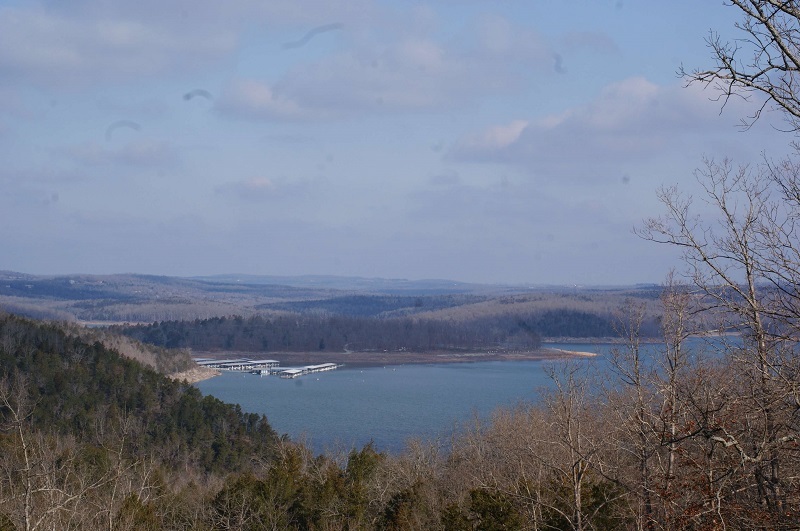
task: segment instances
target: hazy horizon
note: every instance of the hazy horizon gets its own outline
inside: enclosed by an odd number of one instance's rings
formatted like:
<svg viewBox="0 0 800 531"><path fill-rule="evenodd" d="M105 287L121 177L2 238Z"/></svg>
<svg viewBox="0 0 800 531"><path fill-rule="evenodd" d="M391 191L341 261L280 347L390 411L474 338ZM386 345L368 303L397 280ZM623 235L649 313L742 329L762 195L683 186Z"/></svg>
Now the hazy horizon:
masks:
<svg viewBox="0 0 800 531"><path fill-rule="evenodd" d="M231 278L240 277L244 280L249 279L312 279L351 280L418 283L453 283L469 285L526 288L568 288L572 287L591 288L618 288L662 285L662 282L632 282L613 284L554 283L515 282L476 282L466 281L455 278L424 278L367 276L351 275L315 274L287 274L283 275L240 273L226 273L202 274L184 276L180 275L169 275L154 273L143 273L132 271L125 271L105 273L60 272L33 273L28 271L6 270L0 270L0 273L11 273L41 277L51 277L55 278L85 276L148 276L205 281L217 278Z"/></svg>

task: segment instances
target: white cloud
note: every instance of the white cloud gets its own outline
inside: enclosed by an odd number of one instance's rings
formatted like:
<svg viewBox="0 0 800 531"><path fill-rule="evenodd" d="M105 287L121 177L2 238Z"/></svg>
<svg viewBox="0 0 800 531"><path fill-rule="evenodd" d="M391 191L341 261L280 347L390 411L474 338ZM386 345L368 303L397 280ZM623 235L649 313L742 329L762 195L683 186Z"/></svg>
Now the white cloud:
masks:
<svg viewBox="0 0 800 531"><path fill-rule="evenodd" d="M473 104L483 96L494 92L505 93L518 89L529 70L552 73L553 52L534 31L521 28L501 17L482 17L476 24L460 28L457 37L445 40L435 34L436 19L424 9L413 10L406 24L387 19L371 20L369 25L348 25L343 33L344 45L326 55L292 65L280 78L269 81L237 80L231 83L219 108L223 113L266 120L326 119L368 112L427 111L440 112Z"/></svg>
<svg viewBox="0 0 800 531"><path fill-rule="evenodd" d="M656 117L665 118L671 110L660 106L666 103L664 92L656 85L643 78L631 78L607 87L598 98L586 109L582 116L577 118L585 123L588 128L603 132L609 132L622 131L633 127L638 129L643 120L649 120Z"/></svg>
<svg viewBox="0 0 800 531"><path fill-rule="evenodd" d="M543 66L548 65L554 53L552 47L541 34L527 27L515 24L506 18L498 15L487 15L478 18L473 29L475 42L472 46L472 52L487 59L507 61L520 61L533 65Z"/></svg>
<svg viewBox="0 0 800 531"><path fill-rule="evenodd" d="M28 8L2 7L0 11L0 73L20 79L46 84L54 83L85 84L100 81L151 75L183 68L218 57L233 50L236 43L236 35L231 31L203 32L178 32L156 19L151 23L115 18L82 19L73 17L70 13Z"/></svg>
<svg viewBox="0 0 800 531"><path fill-rule="evenodd" d="M266 84L251 80L239 80L234 82L226 88L216 105L216 109L222 114L246 119L273 120L302 120L314 117L322 118L323 114L304 107L296 101L282 94L278 93L271 87Z"/></svg>
<svg viewBox="0 0 800 531"><path fill-rule="evenodd" d="M290 0L231 0L224 2L209 0L178 0L167 2L148 0L132 2L112 0L74 0L69 2L51 1L0 7L0 84L23 81L49 87L56 83L83 86L106 81L127 81L147 76L180 72L198 72L237 52L247 30L256 29L265 32L277 27L296 30L299 34L314 26L334 22L360 20L375 17L374 0L319 0L300 3Z"/></svg>
<svg viewBox="0 0 800 531"><path fill-rule="evenodd" d="M314 62L296 65L281 79L270 86L264 83L238 82L231 88L229 103L221 107L222 111L235 111L240 115L246 112L265 119L327 118L369 111L386 111L448 107L471 97L476 86L467 72L465 64L432 41L408 37L394 43L383 51L350 50L334 54Z"/></svg>
<svg viewBox="0 0 800 531"><path fill-rule="evenodd" d="M687 89L677 85L662 87L637 76L608 86L589 104L529 121L520 119L508 124L489 127L481 133L465 136L450 153L451 157L463 161L494 162L508 163L550 174L574 182L593 178L599 173L616 174L628 163L656 157L677 156L688 145L697 150L696 139L718 133L731 124L729 120L721 120L715 106L707 101L708 95L696 89Z"/></svg>
<svg viewBox="0 0 800 531"><path fill-rule="evenodd" d="M525 120L515 120L507 124L494 126L490 127L482 133L464 141L460 149L476 153L487 152L491 153L501 149L506 148L518 140L520 136L530 123Z"/></svg>

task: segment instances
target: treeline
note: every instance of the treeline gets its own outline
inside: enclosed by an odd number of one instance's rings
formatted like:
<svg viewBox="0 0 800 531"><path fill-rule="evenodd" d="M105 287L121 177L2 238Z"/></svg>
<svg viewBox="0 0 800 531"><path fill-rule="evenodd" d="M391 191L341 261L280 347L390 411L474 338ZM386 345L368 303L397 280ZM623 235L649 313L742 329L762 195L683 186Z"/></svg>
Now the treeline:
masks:
<svg viewBox="0 0 800 531"><path fill-rule="evenodd" d="M186 347L198 350L285 351L305 352L323 350L338 352L346 351L401 350L419 351L485 348L489 346L509 346L534 349L540 345L540 336L524 321L514 317L499 318L477 322L464 323L406 318L391 319L360 318L341 316L286 315L275 317L225 317L191 321L170 321L122 328L121 332L140 341L170 348Z"/></svg>
<svg viewBox="0 0 800 531"><path fill-rule="evenodd" d="M323 299L281 302L258 305L255 309L266 310L285 311L304 314L309 313L344 315L355 317L387 317L407 315L425 311L432 311L474 303L486 300L484 296L457 294L415 296L393 295L352 295L333 297Z"/></svg>
<svg viewBox="0 0 800 531"><path fill-rule="evenodd" d="M239 317L223 317L190 321L164 321L151 324L116 328L122 333L143 342L168 348L191 348L197 350L277 351L302 352L324 350L336 352L345 351L399 351L463 350L491 348L538 349L543 336L604 337L617 335L612 318L574 310L550 310L528 314L496 314L469 320L444 320L407 317L386 319L342 316L294 315Z"/></svg>

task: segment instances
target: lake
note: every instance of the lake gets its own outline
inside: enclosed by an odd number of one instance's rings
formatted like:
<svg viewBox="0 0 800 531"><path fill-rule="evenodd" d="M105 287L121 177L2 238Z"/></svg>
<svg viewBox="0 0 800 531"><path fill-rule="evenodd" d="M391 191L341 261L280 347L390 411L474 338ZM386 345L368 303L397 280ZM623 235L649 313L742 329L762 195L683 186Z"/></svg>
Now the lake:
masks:
<svg viewBox="0 0 800 531"><path fill-rule="evenodd" d="M418 437L427 439L439 437L446 441L455 428L475 415L486 418L499 406L513 406L519 402L536 400L538 392L550 383L544 367L554 362L542 361L521 362L489 362L403 365L380 367L344 367L333 371L308 375L293 379L228 372L214 378L194 384L204 393L212 395L226 402L237 403L246 411L264 414L277 432L287 434L294 439L303 437L317 453L328 449L360 447L372 440L378 450L399 452L409 438ZM543 346L599 353L598 358L588 358L584 361L591 364L609 350L610 345L580 344L548 344Z"/></svg>

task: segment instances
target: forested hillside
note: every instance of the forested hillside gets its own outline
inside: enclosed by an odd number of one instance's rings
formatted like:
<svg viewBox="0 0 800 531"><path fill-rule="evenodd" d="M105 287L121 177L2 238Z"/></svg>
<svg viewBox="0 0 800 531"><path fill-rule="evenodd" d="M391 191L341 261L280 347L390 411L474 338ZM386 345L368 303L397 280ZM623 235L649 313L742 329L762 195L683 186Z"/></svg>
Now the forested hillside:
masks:
<svg viewBox="0 0 800 531"><path fill-rule="evenodd" d="M385 317L409 315L421 312L427 312L460 306L486 300L486 296L468 295L441 295L433 296L427 295L413 296L364 294L336 296L323 299L269 303L257 306L259 310L277 310L295 313L309 313L339 315L355 317Z"/></svg>
<svg viewBox="0 0 800 531"><path fill-rule="evenodd" d="M257 316L270 320L298 315L323 321L325 317L366 318L415 318L419 320L507 327L508 318L514 316L529 324L536 320L537 334L547 337L599 337L613 335L614 313L630 301L645 301L650 307L641 331L650 337L658 334L658 308L653 304L659 293L659 286L641 286L624 288L538 287L475 285L442 281L409 281L334 277L299 279L288 277L283 281L297 285L279 284L281 277L232 277L193 279L139 275L77 275L50 277L0 271L0 309L33 318L94 323L148 323L179 320L192 321L234 316L246 318Z"/></svg>
<svg viewBox="0 0 800 531"><path fill-rule="evenodd" d="M155 371L106 348L99 342L89 343L65 333L58 325L40 324L3 314L0 318L0 372L5 400L4 414L11 412L29 421L32 429L46 429L85 445L102 445L110 431L124 430L125 451L138 458L156 455L160 463L176 469L190 464L209 471L231 471L244 469L253 455L269 453L278 439L264 417L243 413L239 407L225 404L212 397L204 397L192 386L168 379Z"/></svg>
<svg viewBox="0 0 800 531"><path fill-rule="evenodd" d="M167 321L150 324L115 328L119 332L142 342L167 348L189 348L202 351L225 350L260 352L362 351L406 351L425 352L439 350L518 349L536 350L544 337L596 338L618 336L618 316L613 314L599 315L593 312L567 309L556 309L528 312L510 308L506 313L495 311L472 318L444 318L433 314L417 317L386 318L304 314L274 316L224 317L191 321ZM657 332L657 325L643 320L641 334L652 338Z"/></svg>
<svg viewBox="0 0 800 531"><path fill-rule="evenodd" d="M221 318L189 322L179 321L156 323L152 325L122 328L122 332L141 341L169 348L186 347L201 350L278 351L301 352L323 350L335 352L350 351L401 350L419 351L471 349L491 347L538 348L541 337L524 321L514 316L484 322L458 323L427 320L297 316L283 316L274 318L253 317L245 319L241 317Z"/></svg>

